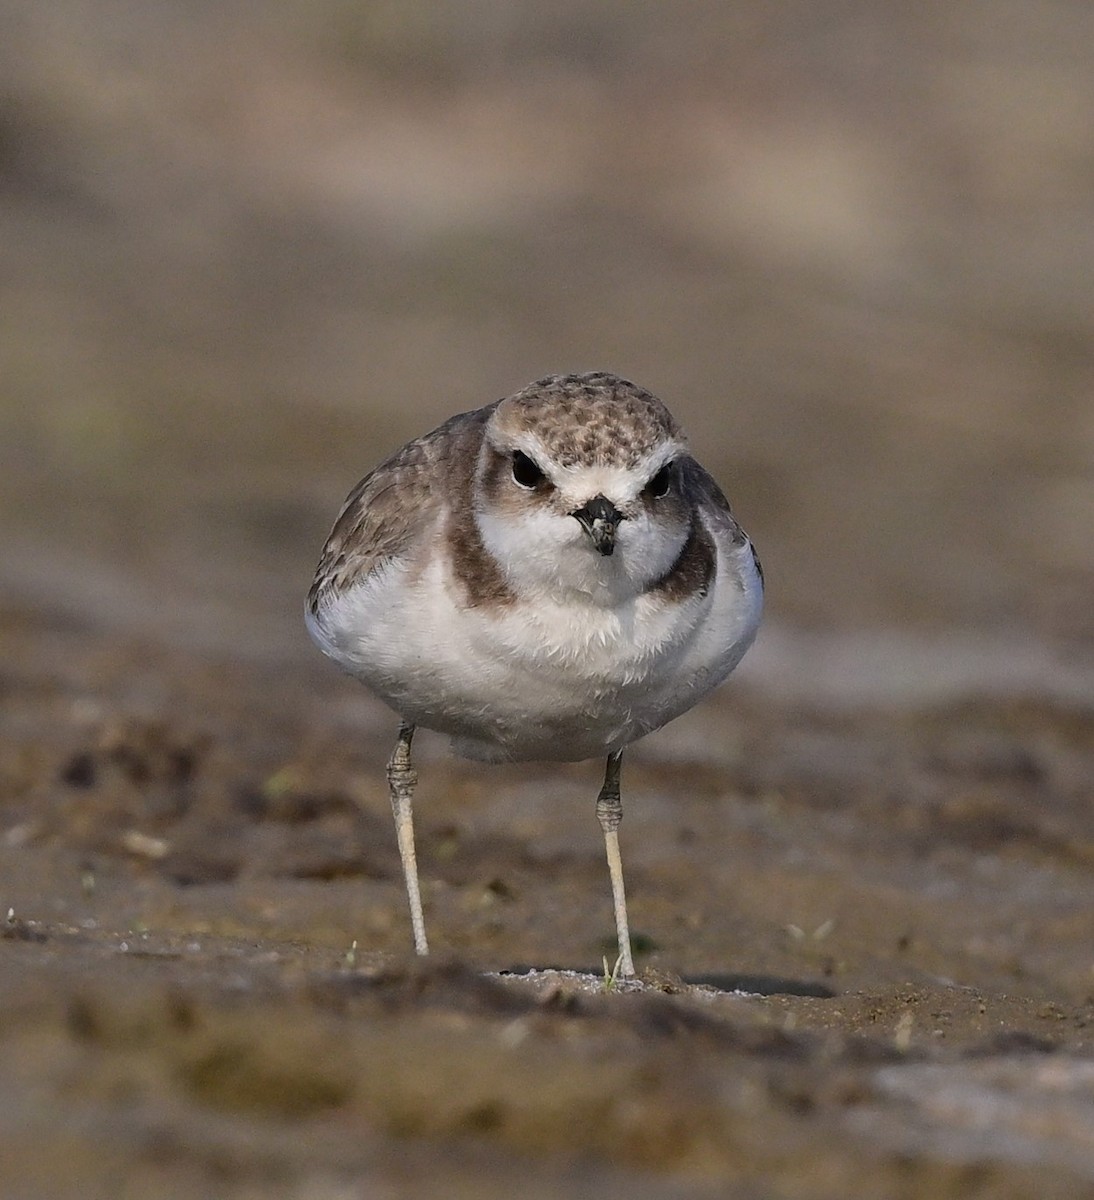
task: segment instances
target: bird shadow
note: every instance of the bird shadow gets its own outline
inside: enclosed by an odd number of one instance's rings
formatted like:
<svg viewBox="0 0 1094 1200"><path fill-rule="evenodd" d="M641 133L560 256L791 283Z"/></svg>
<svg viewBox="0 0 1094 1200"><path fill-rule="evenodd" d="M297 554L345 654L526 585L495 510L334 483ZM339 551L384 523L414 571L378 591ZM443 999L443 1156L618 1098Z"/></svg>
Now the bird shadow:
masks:
<svg viewBox="0 0 1094 1200"><path fill-rule="evenodd" d="M772 975L761 974L710 972L684 976L684 982L690 985L706 987L725 992L767 996L784 995L825 999L835 998L837 994L835 990L817 981L795 979Z"/></svg>

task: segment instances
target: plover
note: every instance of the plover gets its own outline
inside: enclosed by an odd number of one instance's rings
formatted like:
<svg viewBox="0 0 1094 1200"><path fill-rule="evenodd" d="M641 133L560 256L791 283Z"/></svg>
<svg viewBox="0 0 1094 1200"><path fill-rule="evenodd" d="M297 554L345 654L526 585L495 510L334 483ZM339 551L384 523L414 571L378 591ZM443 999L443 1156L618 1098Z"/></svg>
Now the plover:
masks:
<svg viewBox="0 0 1094 1200"><path fill-rule="evenodd" d="M759 560L718 485L692 456L678 423L659 399L625 379L601 372L548 376L493 404L458 415L403 447L361 480L348 496L326 544L305 606L308 629L323 652L364 683L401 718L387 773L417 952L428 954L413 837L411 741L417 726L449 735L456 754L486 761L573 761L604 756L607 770L595 807L605 839L617 929L620 973L634 975L617 830L622 817L620 770L624 747L682 714L724 680L751 644L760 620L764 587Z"/></svg>

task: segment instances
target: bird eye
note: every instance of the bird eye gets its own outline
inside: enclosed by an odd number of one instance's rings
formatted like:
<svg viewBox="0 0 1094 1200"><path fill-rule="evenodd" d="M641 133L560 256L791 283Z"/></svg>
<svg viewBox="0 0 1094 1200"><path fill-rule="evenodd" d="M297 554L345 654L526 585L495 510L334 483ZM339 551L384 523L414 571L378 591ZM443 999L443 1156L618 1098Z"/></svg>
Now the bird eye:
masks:
<svg viewBox="0 0 1094 1200"><path fill-rule="evenodd" d="M672 463L667 463L650 479L645 488L646 494L655 499L663 498L670 489Z"/></svg>
<svg viewBox="0 0 1094 1200"><path fill-rule="evenodd" d="M527 489L533 489L545 481L546 475L534 460L520 450L513 452L512 467L512 475L515 482L520 486Z"/></svg>

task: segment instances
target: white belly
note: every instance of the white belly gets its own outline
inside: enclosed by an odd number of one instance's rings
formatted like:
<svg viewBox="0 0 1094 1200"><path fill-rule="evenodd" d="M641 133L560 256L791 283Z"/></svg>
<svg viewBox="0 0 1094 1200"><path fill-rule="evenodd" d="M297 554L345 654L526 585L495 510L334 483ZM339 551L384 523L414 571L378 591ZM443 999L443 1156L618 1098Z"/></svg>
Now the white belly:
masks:
<svg viewBox="0 0 1094 1200"><path fill-rule="evenodd" d="M643 594L607 608L576 595L565 602L541 596L498 607L463 608L440 560L415 577L402 565L391 564L334 601L308 625L321 648L408 721L452 736L456 753L491 760L580 760L612 752L680 715L723 680L750 645L759 621L762 591L746 545L746 558L723 567L708 594L667 605L658 594Z"/></svg>

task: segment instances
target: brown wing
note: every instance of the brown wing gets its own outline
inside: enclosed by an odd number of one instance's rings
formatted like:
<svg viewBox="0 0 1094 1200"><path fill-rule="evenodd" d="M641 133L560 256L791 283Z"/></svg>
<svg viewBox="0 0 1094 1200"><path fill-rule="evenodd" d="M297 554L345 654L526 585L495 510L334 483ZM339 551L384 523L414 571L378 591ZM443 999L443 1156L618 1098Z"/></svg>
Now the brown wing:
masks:
<svg viewBox="0 0 1094 1200"><path fill-rule="evenodd" d="M693 458L689 457L681 462L685 492L695 498L701 506L705 517L716 533L722 532L734 546L743 546L749 539L733 514L729 502L712 476ZM763 569L753 546L752 554L760 580L763 585Z"/></svg>
<svg viewBox="0 0 1094 1200"><path fill-rule="evenodd" d="M470 478L475 462L480 429L495 405L452 417L440 427L408 443L362 479L349 494L324 547L308 597L309 610L316 614L329 600L375 570L379 565L406 552L414 537L445 505L445 490L437 481L452 476Z"/></svg>
<svg viewBox="0 0 1094 1200"><path fill-rule="evenodd" d="M733 515L729 502L714 479L694 458L687 456L680 462L684 494L695 500L703 507L705 515L712 525L729 533L734 544L744 544L746 536Z"/></svg>

